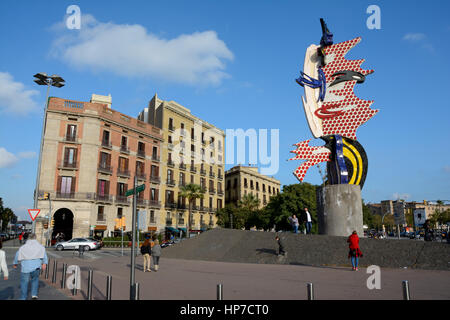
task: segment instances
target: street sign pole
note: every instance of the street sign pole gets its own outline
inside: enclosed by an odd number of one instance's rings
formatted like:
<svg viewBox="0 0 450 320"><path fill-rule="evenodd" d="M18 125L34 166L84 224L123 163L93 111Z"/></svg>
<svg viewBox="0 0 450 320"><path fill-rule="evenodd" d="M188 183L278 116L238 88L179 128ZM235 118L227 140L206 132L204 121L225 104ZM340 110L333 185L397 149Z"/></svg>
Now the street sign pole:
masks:
<svg viewBox="0 0 450 320"><path fill-rule="evenodd" d="M132 239L131 260L131 265L130 286L130 300L133 300L135 296L133 291L135 282L135 255L136 233L136 212L137 190L137 177L135 174L134 181L133 197L132 226Z"/></svg>

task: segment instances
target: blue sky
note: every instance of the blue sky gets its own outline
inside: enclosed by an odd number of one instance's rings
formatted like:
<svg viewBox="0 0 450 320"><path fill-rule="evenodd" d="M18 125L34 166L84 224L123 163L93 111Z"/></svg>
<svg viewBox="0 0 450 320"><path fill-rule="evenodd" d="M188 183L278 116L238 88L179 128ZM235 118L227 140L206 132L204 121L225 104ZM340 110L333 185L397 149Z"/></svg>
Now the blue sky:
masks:
<svg viewBox="0 0 450 320"><path fill-rule="evenodd" d="M112 95L112 108L135 117L156 93L164 100L173 100L191 109L192 113L222 129L279 129L279 171L274 175L283 185L298 183L292 173L301 161L285 161L291 157L292 144L312 138L301 105L303 89L294 82L303 66L305 50L311 43L319 44L321 33L319 18L323 17L334 36L335 43L361 36L362 42L351 50L347 59L366 59L362 67L375 70L362 85L356 86L356 96L376 102L371 107L380 111L357 131L358 140L365 148L369 161L369 169L362 195L367 203L400 197L412 201L450 199L450 168L449 133L450 105L446 97L450 87L445 72L449 70L450 26L448 1L227 1L7 1L0 3L0 34L2 41L0 57L0 198L22 218L28 218L27 209L32 207L46 88L34 84L32 76L38 72L61 75L67 82L62 89L52 88L50 95L88 102L92 93ZM66 9L71 5L79 5L82 21L81 30L70 30L65 27ZM381 29L368 30L366 22L370 15L365 12L369 5L378 5L381 11ZM316 184L321 182L317 168L312 167L307 174L304 181ZM317 139L313 144L322 145Z"/></svg>

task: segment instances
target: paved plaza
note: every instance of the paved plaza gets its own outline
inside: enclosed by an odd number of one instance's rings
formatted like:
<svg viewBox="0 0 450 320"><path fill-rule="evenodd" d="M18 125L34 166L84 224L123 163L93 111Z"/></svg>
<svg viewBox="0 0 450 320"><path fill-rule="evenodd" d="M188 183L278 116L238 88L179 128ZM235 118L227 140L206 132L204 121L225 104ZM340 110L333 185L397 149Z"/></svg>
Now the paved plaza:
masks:
<svg viewBox="0 0 450 320"><path fill-rule="evenodd" d="M143 273L142 268L142 258L139 253L136 259L136 281L140 285L140 300L215 300L218 283L223 285L223 300L307 300L307 283L313 282L316 300L402 300L402 280L409 280L412 299L437 300L450 300L450 271L381 268L381 289L368 290L367 281L371 274L366 273L367 269L362 267L357 273L343 267L315 267L294 265L238 263L191 260L164 258L164 248L158 272ZM106 280L108 275L112 276L112 300L129 300L130 285L130 268L131 262L130 249L125 249L123 257L120 249L105 249L88 252L82 257L71 251L58 252L53 249L47 250L50 261L49 277L41 276L40 300L86 299L88 270L93 269L93 300L106 300ZM19 270L12 270L12 262L17 247L4 245L7 256L8 267L11 271L9 280L0 282L0 299L17 299L19 295ZM69 289L61 289L62 264L79 266L81 270L81 289L74 297ZM57 282L52 284L53 261L57 261Z"/></svg>

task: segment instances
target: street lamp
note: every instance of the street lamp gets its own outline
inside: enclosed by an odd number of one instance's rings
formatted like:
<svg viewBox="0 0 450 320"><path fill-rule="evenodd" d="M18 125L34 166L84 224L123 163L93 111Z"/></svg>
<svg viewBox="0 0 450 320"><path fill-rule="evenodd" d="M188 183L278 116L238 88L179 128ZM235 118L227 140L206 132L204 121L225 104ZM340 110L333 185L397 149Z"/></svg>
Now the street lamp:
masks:
<svg viewBox="0 0 450 320"><path fill-rule="evenodd" d="M57 75L48 76L46 73L38 73L34 75L34 81L39 85L46 85L47 87L46 102L44 112L43 123L41 137L39 156L37 172L36 185L34 195L34 204L33 208L37 209L38 194L38 190L40 181L40 176L42 156L43 143L45 131L47 111L48 107L48 102L49 90L51 86L59 88L63 87L65 84L65 80ZM34 234L35 232L35 222L33 219L33 223L32 228ZM49 212L49 216L52 214Z"/></svg>

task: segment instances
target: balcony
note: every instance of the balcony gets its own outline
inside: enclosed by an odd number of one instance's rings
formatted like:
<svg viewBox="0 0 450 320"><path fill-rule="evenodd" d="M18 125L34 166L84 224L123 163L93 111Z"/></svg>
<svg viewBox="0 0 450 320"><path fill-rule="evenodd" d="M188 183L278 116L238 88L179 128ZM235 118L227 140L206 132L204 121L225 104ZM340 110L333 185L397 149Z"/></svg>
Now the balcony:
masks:
<svg viewBox="0 0 450 320"><path fill-rule="evenodd" d="M184 218L180 218L179 220L178 218L178 225L185 225L185 221Z"/></svg>
<svg viewBox="0 0 450 320"><path fill-rule="evenodd" d="M208 210L208 208L203 206L200 206L199 209L199 211L202 211L207 212Z"/></svg>
<svg viewBox="0 0 450 320"><path fill-rule="evenodd" d="M224 191L222 190L218 190L217 193L219 196L223 196L224 195Z"/></svg>
<svg viewBox="0 0 450 320"><path fill-rule="evenodd" d="M196 168L191 166L190 171L190 172L195 173L197 172L197 169Z"/></svg>
<svg viewBox="0 0 450 320"><path fill-rule="evenodd" d="M202 175L206 175L206 170L202 169L200 171L201 176Z"/></svg>
<svg viewBox="0 0 450 320"><path fill-rule="evenodd" d="M168 200L170 201L165 203L165 208L171 209L175 209L177 208L177 204L175 202Z"/></svg>
<svg viewBox="0 0 450 320"><path fill-rule="evenodd" d="M151 183L155 183L159 184L161 181L160 177L158 176L150 176L150 181Z"/></svg>
<svg viewBox="0 0 450 320"><path fill-rule="evenodd" d="M219 172L218 178L219 180L223 180L223 174L222 176Z"/></svg>
<svg viewBox="0 0 450 320"><path fill-rule="evenodd" d="M69 143L77 143L77 139L76 135L66 135L64 138L64 142Z"/></svg>
<svg viewBox="0 0 450 320"><path fill-rule="evenodd" d="M182 164L179 165L179 168L182 170L186 170L186 165L182 163Z"/></svg>
<svg viewBox="0 0 450 320"><path fill-rule="evenodd" d="M156 162L160 162L160 157L156 155L152 155L152 161Z"/></svg>
<svg viewBox="0 0 450 320"><path fill-rule="evenodd" d="M172 219L166 219L166 226L172 226Z"/></svg>
<svg viewBox="0 0 450 320"><path fill-rule="evenodd" d="M77 169L78 167L78 163L75 162L73 163L68 162L64 161L61 166L61 168L66 169Z"/></svg>
<svg viewBox="0 0 450 320"><path fill-rule="evenodd" d="M105 164L104 166L104 164L100 164L98 168L98 171L102 173L108 174L112 174L113 173L113 169L112 167Z"/></svg>
<svg viewBox="0 0 450 320"><path fill-rule="evenodd" d="M146 155L145 150L138 150L137 153L137 157L144 158L145 160Z"/></svg>
<svg viewBox="0 0 450 320"><path fill-rule="evenodd" d="M113 197L111 195L107 194L97 194L95 195L95 199L97 202L112 203L113 201Z"/></svg>
<svg viewBox="0 0 450 320"><path fill-rule="evenodd" d="M118 176L130 178L131 174L130 176L130 171L125 169L122 169L118 168L117 170L117 174Z"/></svg>
<svg viewBox="0 0 450 320"><path fill-rule="evenodd" d="M129 202L128 197L121 195L117 195L115 200L116 204L122 204L129 205Z"/></svg>
<svg viewBox="0 0 450 320"><path fill-rule="evenodd" d="M215 178L215 174L212 172L210 172L209 175L211 178Z"/></svg>
<svg viewBox="0 0 450 320"><path fill-rule="evenodd" d="M94 201L95 199L95 193L89 193L69 192L65 192L57 191L55 195L55 199L64 199L83 200L89 200Z"/></svg>
<svg viewBox="0 0 450 320"><path fill-rule="evenodd" d="M107 148L105 149L110 149L110 150L112 149L112 145L110 141L103 140L102 143L102 147Z"/></svg>
<svg viewBox="0 0 450 320"><path fill-rule="evenodd" d="M160 201L154 200L149 200L148 205L150 206L148 207L155 208L159 208L157 209L161 208L161 204Z"/></svg>
<svg viewBox="0 0 450 320"><path fill-rule="evenodd" d="M168 160L167 164L168 166L173 168L175 165L173 161L172 160Z"/></svg>
<svg viewBox="0 0 450 320"><path fill-rule="evenodd" d="M136 201L136 205L140 207L146 207L148 204L148 200L143 199L139 198L137 198Z"/></svg>
<svg viewBox="0 0 450 320"><path fill-rule="evenodd" d="M178 209L184 210L188 209L187 205L184 203L178 203L177 208Z"/></svg>
<svg viewBox="0 0 450 320"><path fill-rule="evenodd" d="M209 210L210 213L216 212L216 208L210 207Z"/></svg>
<svg viewBox="0 0 450 320"><path fill-rule="evenodd" d="M121 145L120 150L120 152L127 154L130 154L130 150L127 146L123 145Z"/></svg>
<svg viewBox="0 0 450 320"><path fill-rule="evenodd" d="M177 184L176 183L175 180L168 179L166 182L167 185L173 187Z"/></svg>
<svg viewBox="0 0 450 320"><path fill-rule="evenodd" d="M215 194L215 189L213 188L209 188L209 193L211 194Z"/></svg>
<svg viewBox="0 0 450 320"><path fill-rule="evenodd" d="M147 177L146 179L146 174L143 172L136 172L137 179L140 180L146 181Z"/></svg>

